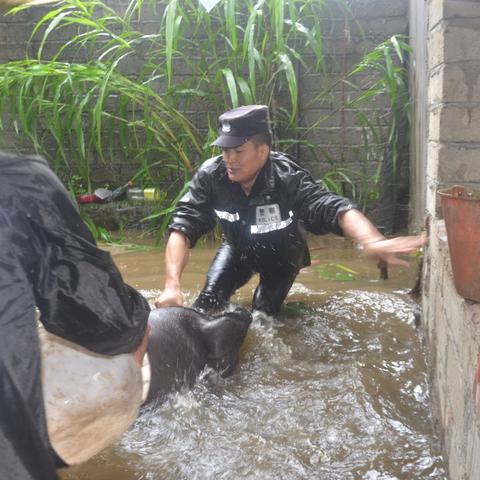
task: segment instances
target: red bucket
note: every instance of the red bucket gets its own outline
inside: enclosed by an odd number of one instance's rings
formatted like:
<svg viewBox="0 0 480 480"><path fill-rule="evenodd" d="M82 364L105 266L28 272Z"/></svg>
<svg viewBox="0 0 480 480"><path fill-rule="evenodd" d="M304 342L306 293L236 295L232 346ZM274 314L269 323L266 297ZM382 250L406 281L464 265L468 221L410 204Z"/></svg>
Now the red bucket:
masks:
<svg viewBox="0 0 480 480"><path fill-rule="evenodd" d="M438 191L441 197L443 214L447 232L449 249L455 285L458 293L465 298L476 301L480 301L480 192L476 192L461 186L455 186L450 189Z"/></svg>

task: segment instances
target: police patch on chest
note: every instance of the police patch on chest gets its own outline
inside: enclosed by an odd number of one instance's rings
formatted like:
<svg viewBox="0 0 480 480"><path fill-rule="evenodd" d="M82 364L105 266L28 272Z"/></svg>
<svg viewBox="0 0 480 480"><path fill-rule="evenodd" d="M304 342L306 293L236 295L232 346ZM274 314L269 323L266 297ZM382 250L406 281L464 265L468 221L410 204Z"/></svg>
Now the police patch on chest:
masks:
<svg viewBox="0 0 480 480"><path fill-rule="evenodd" d="M265 205L256 207L256 225L264 225L281 222L281 217L280 208L278 204L273 204L269 205Z"/></svg>

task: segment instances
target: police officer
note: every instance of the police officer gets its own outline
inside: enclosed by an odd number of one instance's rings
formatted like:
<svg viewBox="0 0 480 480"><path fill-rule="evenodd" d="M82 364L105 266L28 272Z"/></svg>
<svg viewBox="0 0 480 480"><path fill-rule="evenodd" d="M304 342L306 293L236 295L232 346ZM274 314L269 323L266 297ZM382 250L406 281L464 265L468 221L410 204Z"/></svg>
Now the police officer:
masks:
<svg viewBox="0 0 480 480"><path fill-rule="evenodd" d="M396 255L416 250L424 241L419 237L403 237L387 240L357 208L351 201L328 191L314 180L310 173L285 154L271 151L271 134L268 109L265 105L249 105L228 111L220 116L220 135L213 144L222 148L222 155L207 160L193 178L189 191L179 202L169 229L170 233L165 252L166 274L165 287L155 306L182 305L181 276L188 260L189 249L194 247L198 239L219 223L223 234L223 241L209 269L205 285L193 306L202 310L218 310L225 307L234 291L246 283L254 273L259 273L260 280L254 294L252 307L273 316L278 312L299 270L311 263L304 230L318 235L331 232L349 237L369 254L388 264L407 264Z"/></svg>
<svg viewBox="0 0 480 480"><path fill-rule="evenodd" d="M57 478L56 467L65 465L53 450L48 437L41 383L40 354L35 307L40 310L40 319L47 330L95 352L107 355L133 352L139 366L146 348L149 307L145 299L136 291L124 283L109 254L98 249L90 232L80 217L66 190L42 158L0 153L0 450L2 458L0 462L0 480L53 480Z"/></svg>

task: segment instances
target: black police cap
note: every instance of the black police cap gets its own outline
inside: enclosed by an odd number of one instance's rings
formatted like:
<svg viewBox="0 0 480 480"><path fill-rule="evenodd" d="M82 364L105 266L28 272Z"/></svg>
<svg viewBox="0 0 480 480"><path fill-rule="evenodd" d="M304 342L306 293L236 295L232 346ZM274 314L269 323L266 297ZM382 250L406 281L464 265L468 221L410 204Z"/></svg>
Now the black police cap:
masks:
<svg viewBox="0 0 480 480"><path fill-rule="evenodd" d="M249 105L236 108L228 111L219 116L219 130L220 136L211 144L224 148L235 148L245 143L250 138L258 134L266 134L271 136L268 107L264 105Z"/></svg>

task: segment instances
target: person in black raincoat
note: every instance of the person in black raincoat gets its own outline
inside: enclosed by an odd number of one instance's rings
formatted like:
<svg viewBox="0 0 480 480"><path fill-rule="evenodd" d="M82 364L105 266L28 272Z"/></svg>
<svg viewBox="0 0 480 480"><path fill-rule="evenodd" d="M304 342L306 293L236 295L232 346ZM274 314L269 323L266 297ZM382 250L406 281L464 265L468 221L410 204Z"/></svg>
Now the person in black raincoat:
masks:
<svg viewBox="0 0 480 480"><path fill-rule="evenodd" d="M91 234L79 215L67 191L42 158L31 156L19 156L0 152L0 453L0 480L52 480L57 478L56 467L65 465L54 452L49 442L42 395L39 345L35 306L39 309L41 322L51 332L95 352L108 355L134 352L139 363L146 347L147 322L150 309L145 299L136 291L124 283L109 254L98 249Z"/></svg>
<svg viewBox="0 0 480 480"><path fill-rule="evenodd" d="M206 283L193 307L206 311L224 309L234 291L246 283L254 273L259 273L260 279L253 298L252 308L274 316L278 312L300 268L311 264L304 230L320 235L329 232L346 235L379 260L388 264L406 264L396 254L413 251L424 242L420 237L403 237L387 240L357 208L353 202L328 191L314 180L310 173L285 154L271 151L271 134L267 106L251 105L230 110L220 116L220 135L213 144L222 148L222 155L206 161L194 176L188 192L179 202L169 229L170 233L166 248L166 277L164 290L155 303L157 307L169 305L182 305L181 276L188 259L188 250L193 248L199 237L211 230L218 220L222 229L223 241L208 271Z"/></svg>

